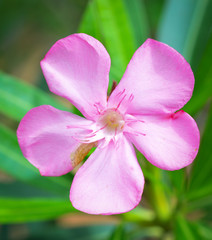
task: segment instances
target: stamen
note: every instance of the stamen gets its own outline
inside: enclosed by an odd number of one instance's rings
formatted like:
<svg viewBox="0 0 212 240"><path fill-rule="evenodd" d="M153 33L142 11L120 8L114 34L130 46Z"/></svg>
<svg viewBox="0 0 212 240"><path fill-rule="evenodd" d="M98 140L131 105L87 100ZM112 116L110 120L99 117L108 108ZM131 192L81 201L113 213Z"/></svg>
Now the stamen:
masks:
<svg viewBox="0 0 212 240"><path fill-rule="evenodd" d="M138 136L139 135L145 136L147 135L141 132L135 131L132 133Z"/></svg>
<svg viewBox="0 0 212 240"><path fill-rule="evenodd" d="M95 133L100 132L98 131L102 130L106 128L108 124L105 124L104 126L94 132Z"/></svg>
<svg viewBox="0 0 212 240"><path fill-rule="evenodd" d="M123 91L117 93L116 96L116 97L120 97L125 91L125 89L121 90Z"/></svg>
<svg viewBox="0 0 212 240"><path fill-rule="evenodd" d="M133 98L134 100L134 96L135 95L131 94L128 100L130 102L132 102Z"/></svg>
<svg viewBox="0 0 212 240"><path fill-rule="evenodd" d="M125 134L126 133L132 134L136 136L143 135L141 136L146 136L146 134L139 131L137 131L132 128L128 126L124 129Z"/></svg>
<svg viewBox="0 0 212 240"><path fill-rule="evenodd" d="M119 102L116 108L115 107L115 111L119 108L122 103L122 112L126 111L130 104L133 100L134 99L134 95L132 94L128 95L130 94L125 92L127 91L124 89L121 91L117 93L119 94L116 94L116 98L115 96L117 103L119 100Z"/></svg>
<svg viewBox="0 0 212 240"><path fill-rule="evenodd" d="M78 128L83 130L86 129L87 131L88 127L89 126L84 125L86 126L80 125L81 126L77 125L67 125L66 127L67 129Z"/></svg>
<svg viewBox="0 0 212 240"><path fill-rule="evenodd" d="M145 123L145 121L136 119L126 119L125 122L128 123L133 123L138 122Z"/></svg>
<svg viewBox="0 0 212 240"><path fill-rule="evenodd" d="M107 145L108 147L109 142L110 144L111 138L109 137L105 137L107 138L104 138L98 146L98 148L102 149L106 147Z"/></svg>
<svg viewBox="0 0 212 240"><path fill-rule="evenodd" d="M107 127L107 123L106 125L102 127L95 131L90 132L92 133L86 134L82 134L80 137L79 133L77 137L75 136L73 136L74 139L82 143L89 143L96 142L101 139L105 137L104 136L101 131L102 130Z"/></svg>
<svg viewBox="0 0 212 240"><path fill-rule="evenodd" d="M126 133L132 134L136 136L143 135L141 136L146 136L146 134L136 131L126 130L125 133Z"/></svg>
<svg viewBox="0 0 212 240"><path fill-rule="evenodd" d="M115 110L116 111L120 106L123 101L127 95L125 94L120 101L117 106Z"/></svg>
<svg viewBox="0 0 212 240"><path fill-rule="evenodd" d="M96 108L96 109L99 115L101 112L100 107L100 103L96 103L92 105Z"/></svg>

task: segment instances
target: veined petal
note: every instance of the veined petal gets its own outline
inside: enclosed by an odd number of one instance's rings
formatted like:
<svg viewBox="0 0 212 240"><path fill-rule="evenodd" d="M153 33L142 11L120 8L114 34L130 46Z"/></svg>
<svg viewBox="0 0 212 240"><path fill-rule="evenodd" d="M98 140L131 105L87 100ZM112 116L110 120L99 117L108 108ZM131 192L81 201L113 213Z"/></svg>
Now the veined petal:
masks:
<svg viewBox="0 0 212 240"><path fill-rule="evenodd" d="M85 34L73 34L56 42L48 52L45 57L41 62L41 67L51 92L66 98L76 107L80 110L83 115L88 118L93 119L98 112L98 108L105 108L107 99L107 91L109 79L110 62L110 58L105 48L99 41L92 37Z"/></svg>
<svg viewBox="0 0 212 240"><path fill-rule="evenodd" d="M92 123L92 121L90 121L68 112L58 110L51 106L45 105L32 109L26 114L20 123L17 131L18 141L24 156L28 159L29 162L39 169L41 175L48 176L59 176L67 173L73 169L71 162L71 153L75 151L79 147L79 142L72 137L87 130Z"/></svg>
<svg viewBox="0 0 212 240"><path fill-rule="evenodd" d="M130 210L137 206L140 201L144 185L144 178L141 170L136 158L135 152L133 147L124 137L115 145L112 140L105 148L98 147L94 153L90 156L84 164L78 171L75 176L72 185L70 193L70 199L74 207L84 212L92 214L115 214L129 211Z"/></svg>
<svg viewBox="0 0 212 240"><path fill-rule="evenodd" d="M131 124L131 128L136 129L137 132L144 133L142 134L127 134L132 142L136 147L146 158L149 161L154 165L162 169L169 170L177 170L187 166L192 163L196 156L198 151L200 139L199 131L195 121L190 115L181 110L181 111L175 113L168 116L157 117L149 116L137 117L144 122L135 122Z"/></svg>
<svg viewBox="0 0 212 240"><path fill-rule="evenodd" d="M153 114L174 112L185 105L191 97L194 85L194 77L190 66L183 57L175 50L167 45L151 39L148 39L135 53L131 60L121 81L109 98L109 107L114 108L122 101L124 103L119 106L119 111L126 111L126 104L128 104L127 114ZM125 100L122 100L123 96Z"/></svg>

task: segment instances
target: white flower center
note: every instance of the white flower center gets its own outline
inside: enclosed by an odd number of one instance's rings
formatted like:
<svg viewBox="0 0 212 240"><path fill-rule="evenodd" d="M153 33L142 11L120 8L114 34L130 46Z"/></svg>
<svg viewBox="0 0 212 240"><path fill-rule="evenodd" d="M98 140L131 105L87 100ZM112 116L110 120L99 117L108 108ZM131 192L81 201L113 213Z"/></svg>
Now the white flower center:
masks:
<svg viewBox="0 0 212 240"><path fill-rule="evenodd" d="M119 112L118 110L110 109L108 109L102 114L98 121L101 125L103 127L109 132L113 133L114 132L115 134L123 130L123 129L125 122L123 117Z"/></svg>

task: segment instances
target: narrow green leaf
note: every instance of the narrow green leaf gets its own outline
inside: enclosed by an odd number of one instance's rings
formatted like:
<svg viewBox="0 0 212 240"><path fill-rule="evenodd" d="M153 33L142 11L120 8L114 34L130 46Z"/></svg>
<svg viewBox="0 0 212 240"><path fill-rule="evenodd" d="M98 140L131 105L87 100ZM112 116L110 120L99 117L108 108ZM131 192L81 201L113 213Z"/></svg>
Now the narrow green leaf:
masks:
<svg viewBox="0 0 212 240"><path fill-rule="evenodd" d="M0 169L1 169L10 175L19 180L26 182L26 183L34 185L52 192L57 193L64 197L68 198L69 194L69 191L71 183L71 179L69 180L64 177L44 177L39 174L38 170L29 163L23 156L20 149L18 144L16 135L10 130L1 125L0 126L0 143L1 141L0 150Z"/></svg>
<svg viewBox="0 0 212 240"><path fill-rule="evenodd" d="M165 184L160 184L165 180L163 179L166 175L166 172L154 166L151 166L151 172L154 176L157 181L151 181L149 186L150 190L149 199L148 199L151 203L154 208L155 211L158 219L160 219L161 222L165 222L169 219L170 219L172 209L171 204L171 202L169 196L169 192L166 191L167 184L167 181L165 181Z"/></svg>
<svg viewBox="0 0 212 240"><path fill-rule="evenodd" d="M129 238L128 239L126 232L127 234L127 231L124 224L121 224L117 226L112 233L110 238L108 239L111 240L128 240Z"/></svg>
<svg viewBox="0 0 212 240"><path fill-rule="evenodd" d="M130 240L138 240L155 239L163 239L163 235L164 229L163 231L162 227L156 226L148 226L142 227L138 225L137 228L134 224L134 229L130 230L128 234Z"/></svg>
<svg viewBox="0 0 212 240"><path fill-rule="evenodd" d="M34 107L41 105L51 105L62 110L66 110L68 109L57 102L54 98L42 91L24 82L22 82L18 79L8 75L0 71L0 112L14 119L19 121L27 112Z"/></svg>
<svg viewBox="0 0 212 240"><path fill-rule="evenodd" d="M111 224L103 225L98 224L98 225L83 226L66 228L62 228L54 225L47 224L45 225L43 224L38 227L33 226L31 232L29 229L29 234L32 236L26 239L27 240L35 239L44 240L50 239L52 240L56 240L60 239L65 240L76 240L74 239L81 240L108 240L112 230L114 229L114 225Z"/></svg>
<svg viewBox="0 0 212 240"><path fill-rule="evenodd" d="M161 20L161 17L164 10L164 6L167 1L163 0L156 0L158 1L152 0L144 0L140 1L136 1L139 2L144 2L144 3L146 10L151 33L154 37L157 32L158 26Z"/></svg>
<svg viewBox="0 0 212 240"><path fill-rule="evenodd" d="M127 12L125 4L123 0L119 0L115 1L111 0L106 1L98 0L93 0L89 4L84 16L80 27L78 32L83 32L89 34L98 39L104 44L110 55L112 61L111 68L110 78L119 82L136 48L137 43L134 37L134 33L131 27L131 25L134 20L130 21L128 12ZM146 29L141 29L141 31L146 31ZM110 83L111 86L111 80Z"/></svg>
<svg viewBox="0 0 212 240"><path fill-rule="evenodd" d="M137 222L139 223L144 222L142 223L153 222L155 220L156 216L155 212L149 209L140 207L139 206L129 212L123 213L122 215L124 219L125 220L129 222Z"/></svg>
<svg viewBox="0 0 212 240"><path fill-rule="evenodd" d="M131 222L127 222L125 221L123 222L122 222L118 225L114 229L109 240L132 240L151 239L162 239L163 231L163 230L161 227L157 226L155 226L150 223L150 227L148 224L143 223L137 224L132 224Z"/></svg>
<svg viewBox="0 0 212 240"><path fill-rule="evenodd" d="M192 115L199 111L205 104L212 95L212 65L211 61L212 51L212 33L210 39L211 40L209 40L204 53L202 57L199 65L197 70L195 74L195 80L196 78L193 95L190 101L185 105L184 110Z"/></svg>
<svg viewBox="0 0 212 240"><path fill-rule="evenodd" d="M202 197L198 199L191 201L187 204L186 211L186 212L191 213L196 211L197 213L201 215L201 217L203 220L212 221L212 204L211 206L212 200L212 194L205 197Z"/></svg>
<svg viewBox="0 0 212 240"><path fill-rule="evenodd" d="M135 39L133 38L133 34L129 23L129 19L123 2L124 1L120 0L115 1L111 0L106 1L96 0L97 7L99 12L99 16L101 20L100 22L100 26L102 30L105 44L111 57L114 67L118 68L120 72L120 76L122 76L135 50Z"/></svg>
<svg viewBox="0 0 212 240"><path fill-rule="evenodd" d="M168 174L171 181L172 192L176 191L175 192L178 198L182 197L183 191L184 193L185 183L185 171L187 170L183 169L179 169L181 170L171 171L169 171Z"/></svg>
<svg viewBox="0 0 212 240"><path fill-rule="evenodd" d="M211 149L212 137L212 130L211 126L212 120L212 105L211 107L208 118L207 122L200 146L199 152L197 157L194 162L188 192L187 190L187 195L188 199L193 200L207 196L211 195L212 193L212 179L211 175L212 163L212 153Z"/></svg>
<svg viewBox="0 0 212 240"><path fill-rule="evenodd" d="M194 9L191 22L188 31L183 51L183 54L187 61L191 63L192 68L195 70L198 65L200 59L210 36L211 35L212 25L211 17L212 5L212 1L210 0L196 0L196 4L192 4L195 5L195 9Z"/></svg>
<svg viewBox="0 0 212 240"><path fill-rule="evenodd" d="M52 193L54 192L47 191L38 187L30 185L25 182L16 180L15 182L14 180L12 181L0 182L0 190L1 188L0 194L0 198L43 198L58 198L58 194Z"/></svg>
<svg viewBox="0 0 212 240"><path fill-rule="evenodd" d="M176 50L182 54L184 50L185 43L189 29L192 19L193 14L197 0L177 0L179 1L173 0L168 0L170 1L166 1L166 3L161 20L160 27L159 25L157 36L158 40L163 42L171 46L176 49Z"/></svg>
<svg viewBox="0 0 212 240"><path fill-rule="evenodd" d="M136 46L137 48L141 46L144 41L150 36L150 31L149 24L147 16L146 8L144 2L145 1L130 0L132 1L126 0L124 0L124 3L126 7L127 12L129 16L129 20L134 34L134 37L136 41Z"/></svg>
<svg viewBox="0 0 212 240"><path fill-rule="evenodd" d="M167 2L162 19L158 33L158 38L159 40L168 44L174 48L183 55L188 62L191 63L193 70L196 70L200 59L210 36L212 27L211 16L212 5L212 1L208 0L181 0L177 1L173 0L167 1Z"/></svg>
<svg viewBox="0 0 212 240"><path fill-rule="evenodd" d="M186 239L193 240L197 240L202 239L196 230L195 232L190 222L187 221L182 215L178 215L176 218L174 226L175 234L175 239L178 240Z"/></svg>
<svg viewBox="0 0 212 240"><path fill-rule="evenodd" d="M96 38L101 41L103 41L102 33L100 28L100 24L101 18L100 20L99 14L97 14L98 11L96 2L94 0L88 2L88 5L84 14L82 18L82 20L79 27L78 32L82 33L86 33Z"/></svg>
<svg viewBox="0 0 212 240"><path fill-rule="evenodd" d="M202 239L207 240L211 240L212 238L212 229L210 225L208 223L208 225L203 223L199 223L201 224L198 224L198 229L202 237Z"/></svg>
<svg viewBox="0 0 212 240"><path fill-rule="evenodd" d="M0 223L16 223L33 221L42 220L52 219L57 217L65 213L78 211L74 209L69 201L60 200L44 199L16 199L0 198Z"/></svg>

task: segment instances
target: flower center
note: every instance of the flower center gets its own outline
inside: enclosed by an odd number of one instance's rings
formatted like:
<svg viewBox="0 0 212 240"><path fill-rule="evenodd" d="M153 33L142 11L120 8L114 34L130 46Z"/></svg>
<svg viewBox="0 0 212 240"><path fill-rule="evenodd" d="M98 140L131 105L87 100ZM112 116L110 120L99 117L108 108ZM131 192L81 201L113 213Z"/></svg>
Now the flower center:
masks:
<svg viewBox="0 0 212 240"><path fill-rule="evenodd" d="M122 130L124 126L124 119L122 115L116 110L110 109L109 109L105 111L100 118L99 121L100 124L109 131L112 132L116 131L114 132L116 133Z"/></svg>

